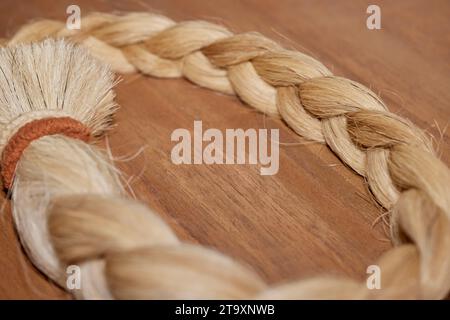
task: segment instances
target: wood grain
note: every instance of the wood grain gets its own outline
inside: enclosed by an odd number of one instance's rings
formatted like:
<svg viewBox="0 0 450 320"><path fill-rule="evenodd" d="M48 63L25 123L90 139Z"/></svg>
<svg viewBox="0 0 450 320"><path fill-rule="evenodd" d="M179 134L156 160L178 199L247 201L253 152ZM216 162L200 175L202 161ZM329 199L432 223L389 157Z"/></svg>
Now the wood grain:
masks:
<svg viewBox="0 0 450 320"><path fill-rule="evenodd" d="M162 80L129 74L117 87L117 100L122 107L117 116L117 128L107 137L115 156L134 155L143 145L145 150L128 162L117 163L129 178L136 197L155 209L175 230L181 239L213 247L252 266L270 283L294 280L324 273L349 276L364 280L366 267L374 262L390 245L381 224L372 225L382 212L371 199L364 181L344 166L326 147L304 141L278 120L268 118L243 105L238 99L202 89L184 80ZM84 15L91 11L117 11L148 10L166 15L175 20L202 19L222 23L236 32L258 31L291 48L295 48L319 59L335 73L363 83L381 95L390 109L406 117L436 136L444 162L450 164L449 132L440 133L450 121L450 27L448 23L450 1L377 1L382 11L382 30L371 31L366 28L366 7L374 1L288 1L255 0L235 1L99 1L76 1ZM175 128L193 128L193 120L202 120L204 128L279 128L282 145L280 151L280 170L276 176L259 176L259 167L248 165L173 165L170 159L171 147L170 135ZM4 204L0 221L0 298L47 299L71 297L50 282L30 264L22 250L14 230L7 198L3 196ZM65 9L72 1L36 0L32 1L2 0L0 4L0 36L9 37L26 21L42 17L65 19Z"/></svg>

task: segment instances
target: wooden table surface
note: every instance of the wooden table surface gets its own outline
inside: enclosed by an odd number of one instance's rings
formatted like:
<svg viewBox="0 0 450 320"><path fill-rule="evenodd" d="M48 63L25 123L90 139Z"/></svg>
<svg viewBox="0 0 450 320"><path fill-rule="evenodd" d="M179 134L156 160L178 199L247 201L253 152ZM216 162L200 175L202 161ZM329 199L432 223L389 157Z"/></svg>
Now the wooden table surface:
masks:
<svg viewBox="0 0 450 320"><path fill-rule="evenodd" d="M344 166L325 146L307 143L278 120L271 119L241 104L237 98L225 96L198 87L185 80L162 80L130 74L117 86L117 99L121 107L116 118L118 126L108 137L115 156L133 155L143 146L144 151L129 161L117 163L130 178L136 197L155 209L175 230L181 239L213 247L251 265L270 283L293 280L321 274L345 275L364 280L367 266L376 262L377 258L391 246L382 223L373 224L383 212L374 203L363 180ZM366 29L367 8L373 1L277 1L273 0L215 1L170 0L102 1L1 0L0 5L0 37L10 37L23 23L36 18L66 19L66 6L73 3L80 5L82 15L92 11L151 11L166 15L175 20L203 19L224 24L235 32L258 31L290 48L295 48L316 57L337 74L363 83L381 95L391 110L406 117L436 136L443 161L450 165L449 133L445 129L450 119L450 2L446 0L420 1L375 1L382 9L382 30ZM174 144L169 138L175 128L193 128L193 120L202 120L204 128L279 128L281 143L279 173L273 176L260 176L258 167L253 165L176 165L171 162L170 152ZM0 239L0 298L50 299L70 297L32 266L23 252L13 227L8 200L3 196Z"/></svg>

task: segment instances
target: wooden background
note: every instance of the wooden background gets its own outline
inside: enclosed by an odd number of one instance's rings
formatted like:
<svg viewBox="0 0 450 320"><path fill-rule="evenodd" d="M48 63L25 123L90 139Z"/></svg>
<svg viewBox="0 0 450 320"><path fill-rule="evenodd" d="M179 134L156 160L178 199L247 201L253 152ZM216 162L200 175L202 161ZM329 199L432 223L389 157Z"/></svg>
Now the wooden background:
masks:
<svg viewBox="0 0 450 320"><path fill-rule="evenodd" d="M279 121L268 118L241 104L238 99L221 95L198 87L184 80L160 80L131 74L117 86L118 101L122 107L117 116L118 128L108 137L115 156L132 155L145 145L145 151L131 161L118 164L131 179L137 197L150 205L173 227L181 238L213 247L251 265L269 282L287 281L325 273L364 279L367 267L391 246L381 224L373 224L382 212L374 204L362 179L348 169L324 146L306 143ZM226 1L166 1L103 1L1 0L0 5L0 36L11 36L24 22L41 17L65 19L66 6L75 3L80 6L82 15L92 11L115 11L148 10L164 14L175 20L204 19L225 24L235 32L258 31L291 48L296 48L319 59L336 74L361 82L380 94L392 110L408 118L437 137L443 160L450 165L448 132L441 134L450 120L450 44L450 1L280 1L262 0ZM276 176L259 176L259 167L247 165L194 165L176 166L170 162L171 141L170 134L176 128L192 128L194 120L202 120L205 128L280 128L280 141L288 143L280 148L280 170ZM0 298L20 298L47 299L70 297L32 266L22 251L12 225L8 201L3 196L0 231ZM376 3L382 8L382 30L371 31L366 28L367 6Z"/></svg>

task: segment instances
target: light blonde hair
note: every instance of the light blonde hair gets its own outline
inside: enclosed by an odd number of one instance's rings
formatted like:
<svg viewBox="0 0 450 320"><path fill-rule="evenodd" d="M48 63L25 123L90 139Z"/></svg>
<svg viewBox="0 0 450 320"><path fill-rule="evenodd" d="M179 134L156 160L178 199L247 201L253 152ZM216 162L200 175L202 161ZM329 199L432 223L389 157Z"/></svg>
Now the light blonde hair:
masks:
<svg viewBox="0 0 450 320"><path fill-rule="evenodd" d="M408 298L441 299L449 293L450 283L450 171L437 157L427 136L412 123L390 112L378 96L361 84L335 76L320 62L302 53L285 49L273 41L257 33L233 34L224 27L204 21L175 22L165 17L147 13L131 13L120 15L93 13L82 19L82 30L68 31L60 21L44 20L25 25L9 40L2 41L7 47L0 50L0 65L4 72L0 79L0 120L7 132L2 141L6 145L14 132L27 121L14 120L35 113L34 118L53 117L63 114L80 121L94 133L103 132L114 109L111 73L79 48L60 41L14 46L21 43L40 41L48 37L64 37L87 48L91 54L109 63L114 71L124 73L138 72L157 77L185 77L198 85L228 94L236 94L246 103L264 113L281 118L298 134L316 142L325 143L347 165L367 180L375 199L391 213L392 238L396 246L378 260L384 284L381 290L368 290L366 284L348 279L321 277L270 287L251 269L210 249L180 242L167 225L152 211L140 203L127 199L120 182L120 175L105 155L86 143L63 135L46 136L32 142L24 151L17 165L12 191L14 219L24 247L37 267L59 284L64 285L63 265L75 263L82 266L83 282L79 297L89 299L96 298L145 299L149 298L276 299L327 299ZM76 64L77 75L70 74L68 67ZM38 115L42 109L51 109L50 114ZM69 77L64 91L59 83Z"/></svg>

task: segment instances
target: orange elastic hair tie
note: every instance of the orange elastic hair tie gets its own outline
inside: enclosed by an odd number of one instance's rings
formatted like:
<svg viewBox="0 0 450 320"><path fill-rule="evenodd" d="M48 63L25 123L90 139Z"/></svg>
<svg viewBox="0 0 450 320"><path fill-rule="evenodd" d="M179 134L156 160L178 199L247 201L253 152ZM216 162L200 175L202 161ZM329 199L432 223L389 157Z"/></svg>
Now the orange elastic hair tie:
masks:
<svg viewBox="0 0 450 320"><path fill-rule="evenodd" d="M4 187L8 189L11 188L17 164L24 151L33 141L45 136L59 134L72 138L78 139L87 142L90 137L90 132L89 128L79 121L69 117L59 117L57 118L48 118L31 121L20 128L9 140L2 153L2 164L1 173L3 180Z"/></svg>

